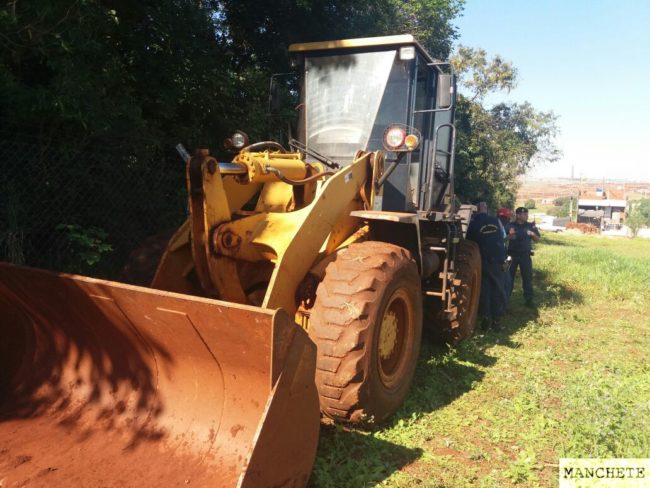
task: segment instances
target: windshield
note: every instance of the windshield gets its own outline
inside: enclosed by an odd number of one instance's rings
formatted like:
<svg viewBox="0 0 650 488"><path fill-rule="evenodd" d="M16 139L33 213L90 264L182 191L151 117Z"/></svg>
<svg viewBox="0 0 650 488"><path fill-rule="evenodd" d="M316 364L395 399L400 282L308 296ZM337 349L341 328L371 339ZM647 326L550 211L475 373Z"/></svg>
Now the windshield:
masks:
<svg viewBox="0 0 650 488"><path fill-rule="evenodd" d="M334 160L345 164L352 160L357 150L366 148L368 143L395 57L396 51L375 52L306 58L305 68L306 122L307 146L312 149Z"/></svg>

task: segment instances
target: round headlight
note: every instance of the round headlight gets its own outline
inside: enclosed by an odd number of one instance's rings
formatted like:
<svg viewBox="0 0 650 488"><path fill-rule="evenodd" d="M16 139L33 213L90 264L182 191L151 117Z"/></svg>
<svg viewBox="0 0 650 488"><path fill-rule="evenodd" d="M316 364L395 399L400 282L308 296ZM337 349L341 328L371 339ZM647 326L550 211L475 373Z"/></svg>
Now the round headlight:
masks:
<svg viewBox="0 0 650 488"><path fill-rule="evenodd" d="M237 149L241 149L247 145L248 145L248 137L245 133L240 131L236 131L230 138L233 148Z"/></svg>
<svg viewBox="0 0 650 488"><path fill-rule="evenodd" d="M392 127L387 129L384 136L384 142L387 147L394 150L400 148L404 144L406 136L405 130L399 127Z"/></svg>

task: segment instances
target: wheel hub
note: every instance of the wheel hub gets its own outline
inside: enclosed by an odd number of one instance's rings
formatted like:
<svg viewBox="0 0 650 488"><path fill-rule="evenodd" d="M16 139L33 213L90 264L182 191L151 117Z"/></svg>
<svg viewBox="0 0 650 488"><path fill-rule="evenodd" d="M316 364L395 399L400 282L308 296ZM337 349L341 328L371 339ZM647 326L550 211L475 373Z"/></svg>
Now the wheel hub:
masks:
<svg viewBox="0 0 650 488"><path fill-rule="evenodd" d="M412 315L410 301L406 290L401 288L394 292L389 301L381 320L377 348L377 356L379 376L383 384L388 388L395 388L399 385L403 368L406 363L405 349L411 327Z"/></svg>
<svg viewBox="0 0 650 488"><path fill-rule="evenodd" d="M398 323L398 319L394 311L388 311L384 316L381 327L379 339L379 355L381 359L386 359L390 357L394 350L397 342Z"/></svg>

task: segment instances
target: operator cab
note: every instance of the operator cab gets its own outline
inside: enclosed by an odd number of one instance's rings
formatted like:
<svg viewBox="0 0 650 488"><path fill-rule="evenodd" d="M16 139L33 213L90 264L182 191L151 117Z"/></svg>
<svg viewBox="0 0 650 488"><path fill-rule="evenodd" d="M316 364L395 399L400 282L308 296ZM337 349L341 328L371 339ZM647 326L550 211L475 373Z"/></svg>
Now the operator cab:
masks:
<svg viewBox="0 0 650 488"><path fill-rule="evenodd" d="M455 101L455 79L450 65L433 59L411 35L394 36L296 44L290 46L289 51L298 65L302 66L301 99L298 138L306 147L342 165L349 164L359 148L368 151L384 150L386 154L386 173L390 173L384 184L383 196L376 201L375 210L398 212L444 211L453 200L453 162L455 131L453 125ZM419 143L414 147L406 147L404 139L412 133Z"/></svg>

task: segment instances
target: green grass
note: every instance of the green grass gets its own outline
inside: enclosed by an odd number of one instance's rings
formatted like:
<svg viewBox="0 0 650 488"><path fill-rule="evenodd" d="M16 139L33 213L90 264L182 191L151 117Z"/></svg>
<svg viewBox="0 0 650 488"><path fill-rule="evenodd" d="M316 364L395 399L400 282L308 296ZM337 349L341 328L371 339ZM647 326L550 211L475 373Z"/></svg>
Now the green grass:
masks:
<svg viewBox="0 0 650 488"><path fill-rule="evenodd" d="M446 350L424 343L414 384L406 403L390 423L370 431L323 426L319 450L310 485L314 487L418 486L439 487L557 486L557 466L559 457L650 457L650 240L558 235L544 237L534 258L537 313L524 307L518 279L509 312L505 318L506 332L479 334L456 349Z"/></svg>

